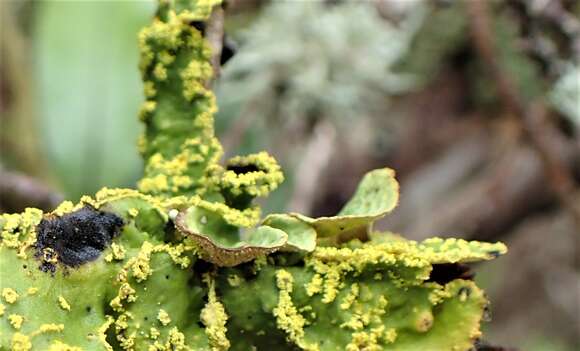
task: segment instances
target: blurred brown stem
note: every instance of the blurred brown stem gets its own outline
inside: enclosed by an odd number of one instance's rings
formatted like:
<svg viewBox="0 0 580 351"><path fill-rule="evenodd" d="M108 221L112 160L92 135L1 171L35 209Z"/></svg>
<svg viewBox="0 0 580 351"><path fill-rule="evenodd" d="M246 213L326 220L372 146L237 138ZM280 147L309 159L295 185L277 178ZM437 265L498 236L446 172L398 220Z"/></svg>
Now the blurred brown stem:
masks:
<svg viewBox="0 0 580 351"><path fill-rule="evenodd" d="M490 24L487 1L466 1L470 19L471 31L475 47L478 53L487 66L495 82L501 101L509 111L519 118L523 130L531 145L538 154L543 162L544 170L548 178L553 191L555 192L563 206L567 208L580 226L580 208L574 196L575 186L571 169L563 159L559 157L550 139L563 139L555 127L546 119L547 112L544 106L537 104L526 106L520 96L509 71L503 68L497 59L498 55L495 50L492 30Z"/></svg>
<svg viewBox="0 0 580 351"><path fill-rule="evenodd" d="M36 207L46 211L51 211L63 200L63 196L33 178L20 173L5 171L0 169L0 209L7 212L19 212L23 210L27 207Z"/></svg>
<svg viewBox="0 0 580 351"><path fill-rule="evenodd" d="M206 38L210 45L212 52L210 62L213 69L214 79L219 78L221 71L220 61L223 47L224 31L224 23L225 17L223 8L217 5L214 9L207 23Z"/></svg>

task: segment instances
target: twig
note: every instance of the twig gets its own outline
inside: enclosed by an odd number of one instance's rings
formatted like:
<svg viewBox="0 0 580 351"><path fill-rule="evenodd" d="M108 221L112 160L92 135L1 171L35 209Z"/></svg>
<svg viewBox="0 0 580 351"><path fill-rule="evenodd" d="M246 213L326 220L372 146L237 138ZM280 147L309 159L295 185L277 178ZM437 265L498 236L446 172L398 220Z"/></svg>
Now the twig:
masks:
<svg viewBox="0 0 580 351"><path fill-rule="evenodd" d="M293 212L310 213L317 195L321 187L322 177L333 155L336 138L336 131L333 125L327 120L323 120L314 127L314 132L306 146L300 164L296 167L295 174L295 187L293 195L288 206Z"/></svg>
<svg viewBox="0 0 580 351"><path fill-rule="evenodd" d="M222 53L224 36L224 19L225 21L224 11L221 6L214 7L214 9L207 23L206 38L210 45L212 52L210 61L213 69L214 79L219 78L221 71L220 61Z"/></svg>
<svg viewBox="0 0 580 351"><path fill-rule="evenodd" d="M526 106L518 92L509 71L503 69L497 59L486 1L466 1L470 17L471 31L476 50L487 65L495 81L500 98L507 109L519 118L525 134L531 145L538 154L542 160L545 172L549 179L552 189L556 194L563 206L567 208L580 226L580 208L574 196L575 185L570 167L560 158L551 145L548 138L561 138L555 127L546 120L546 109L540 105Z"/></svg>
<svg viewBox="0 0 580 351"><path fill-rule="evenodd" d="M27 207L36 207L48 211L54 209L63 199L62 195L54 191L45 185L40 183L35 179L19 173L5 171L0 169L0 208L8 212L18 212Z"/></svg>

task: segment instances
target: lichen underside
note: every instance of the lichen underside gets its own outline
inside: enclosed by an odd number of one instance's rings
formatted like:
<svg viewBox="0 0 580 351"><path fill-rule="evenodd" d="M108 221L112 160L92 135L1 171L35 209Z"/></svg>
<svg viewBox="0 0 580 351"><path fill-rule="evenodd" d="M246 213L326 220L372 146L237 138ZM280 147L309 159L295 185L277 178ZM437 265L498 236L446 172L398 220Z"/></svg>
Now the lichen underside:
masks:
<svg viewBox="0 0 580 351"><path fill-rule="evenodd" d="M488 301L474 282L456 277L447 281L436 281L430 276L435 266L493 259L507 251L504 245L435 238L419 243L372 230L372 223L393 209L398 200L398 186L390 169L376 170L366 175L353 198L337 216L315 219L297 214L272 214L260 222L260 210L251 200L266 195L280 184L284 177L275 160L265 153L235 157L220 165L222 150L213 130L213 116L217 109L214 95L207 87L213 71L209 62L211 51L203 36L203 24L221 0L161 0L154 21L140 33L141 69L146 99L139 114L146 128L138 146L145 160L145 173L136 190L104 188L93 197L85 196L76 204L66 201L50 214L30 208L19 214L0 215L0 350L28 351L125 350L296 350L469 350L480 335L480 322L485 318ZM367 230L371 239L365 243L355 240L339 244L329 239L356 230Z"/></svg>

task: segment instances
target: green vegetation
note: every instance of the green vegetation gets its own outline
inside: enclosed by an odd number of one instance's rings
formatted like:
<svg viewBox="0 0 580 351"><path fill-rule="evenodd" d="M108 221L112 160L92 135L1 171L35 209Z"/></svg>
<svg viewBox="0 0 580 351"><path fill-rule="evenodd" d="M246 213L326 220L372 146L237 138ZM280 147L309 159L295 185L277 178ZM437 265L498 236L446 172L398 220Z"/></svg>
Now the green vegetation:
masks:
<svg viewBox="0 0 580 351"><path fill-rule="evenodd" d="M0 347L15 350L242 350L267 348L317 350L469 350L480 336L480 327L488 303L482 291L472 281L457 276L437 277L435 271L457 264L492 259L506 252L505 245L435 238L419 243L403 239L396 234L374 232L371 225L396 207L399 188L391 169L380 169L367 173L350 201L335 217L311 218L295 213L270 215L261 220L260 208L251 201L274 190L284 178L275 160L265 153L233 158L221 165L222 147L213 134L213 116L217 109L214 95L206 86L212 75L209 47L199 28L220 0L184 0L175 2L161 1L153 22L140 33L141 67L146 99L139 115L146 127L139 146L147 167L137 189L102 189L93 197L84 196L77 205L65 201L54 212L45 214L35 209L0 216Z"/></svg>

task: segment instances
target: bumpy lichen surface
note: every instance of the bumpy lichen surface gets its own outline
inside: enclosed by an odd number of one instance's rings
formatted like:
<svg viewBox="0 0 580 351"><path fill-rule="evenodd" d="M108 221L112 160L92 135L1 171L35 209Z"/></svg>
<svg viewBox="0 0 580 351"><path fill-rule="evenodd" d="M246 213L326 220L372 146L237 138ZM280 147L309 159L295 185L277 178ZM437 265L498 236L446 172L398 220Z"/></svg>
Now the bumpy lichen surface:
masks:
<svg viewBox="0 0 580 351"><path fill-rule="evenodd" d="M417 243L392 234L372 232L372 223L393 209L398 202L398 186L392 170L382 169L367 173L352 199L337 216L313 219L299 214L272 214L260 221L260 211L251 201L275 189L284 177L274 159L264 153L234 158L220 165L221 147L213 133L213 115L216 110L215 96L206 88L213 72L209 63L210 50L203 38L204 23L220 0L163 0L152 23L140 33L142 73L146 97L140 115L146 127L140 146L146 162L145 174L137 189L102 189L93 197L83 197L77 205L66 201L50 214L31 208L20 214L0 215L0 349L20 351L39 350L277 350L469 350L480 335L480 325L488 303L482 291L471 281L458 276L434 273L461 263L492 259L506 252L505 245L436 238Z"/></svg>

